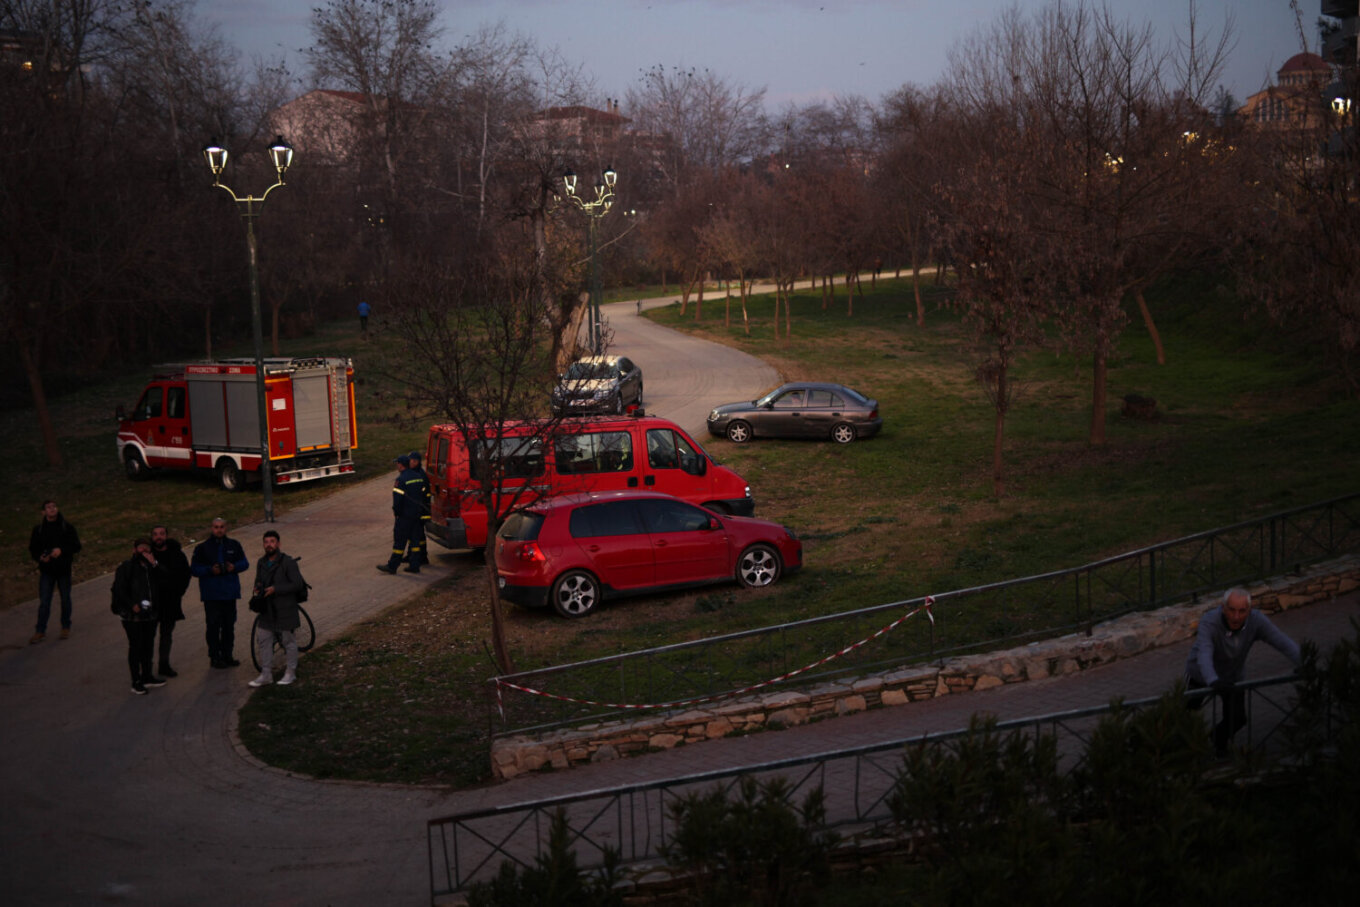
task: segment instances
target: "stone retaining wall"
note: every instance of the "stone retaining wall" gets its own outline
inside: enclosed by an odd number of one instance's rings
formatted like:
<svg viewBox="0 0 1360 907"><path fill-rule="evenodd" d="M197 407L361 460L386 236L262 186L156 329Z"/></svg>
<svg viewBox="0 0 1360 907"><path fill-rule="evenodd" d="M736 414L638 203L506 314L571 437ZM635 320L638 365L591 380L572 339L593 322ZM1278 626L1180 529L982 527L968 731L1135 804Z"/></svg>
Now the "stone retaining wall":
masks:
<svg viewBox="0 0 1360 907"><path fill-rule="evenodd" d="M1094 626L1092 634L1076 633L1007 650L963 657L820 685L804 691L787 691L719 701L712 705L669 714L650 714L559 730L538 736L516 735L494 740L491 753L494 774L502 780L547 767L558 769L705 741L754 730L788 727L877 707L897 706L920 700L1076 672L1188 639L1212 601L1203 600L1137 613ZM1352 555L1250 586L1254 607L1272 613L1332 598L1360 587L1360 556Z"/></svg>

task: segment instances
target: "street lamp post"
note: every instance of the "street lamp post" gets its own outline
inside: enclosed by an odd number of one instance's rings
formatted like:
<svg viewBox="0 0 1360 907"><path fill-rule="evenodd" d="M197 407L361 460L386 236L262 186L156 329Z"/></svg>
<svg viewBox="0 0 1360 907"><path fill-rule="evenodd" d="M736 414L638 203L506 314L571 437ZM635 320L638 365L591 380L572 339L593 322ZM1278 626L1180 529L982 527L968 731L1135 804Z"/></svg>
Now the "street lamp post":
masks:
<svg viewBox="0 0 1360 907"><path fill-rule="evenodd" d="M256 374L257 412L260 434L261 472L263 487L263 499L266 522L273 522L272 473L268 427L257 246L254 222L269 194L275 189L284 185L283 177L292 160L293 148L279 135L269 146L268 152L276 172L276 182L267 188L260 197L240 196L221 182L220 177L229 156L227 148L212 142L203 149L205 159L214 177L213 185L226 191L238 207L246 229Z"/></svg>
<svg viewBox="0 0 1360 907"><path fill-rule="evenodd" d="M597 220L609 211L612 206L614 195L613 190L618 176L612 167L607 167L602 174L602 182L595 185L595 197L593 201L587 201L577 194L577 176L569 170L564 176L566 195L588 218L588 226L591 276L590 283L590 298L587 314L590 321L588 334L592 351L597 355L602 352L603 340L600 319L601 291L597 257Z"/></svg>

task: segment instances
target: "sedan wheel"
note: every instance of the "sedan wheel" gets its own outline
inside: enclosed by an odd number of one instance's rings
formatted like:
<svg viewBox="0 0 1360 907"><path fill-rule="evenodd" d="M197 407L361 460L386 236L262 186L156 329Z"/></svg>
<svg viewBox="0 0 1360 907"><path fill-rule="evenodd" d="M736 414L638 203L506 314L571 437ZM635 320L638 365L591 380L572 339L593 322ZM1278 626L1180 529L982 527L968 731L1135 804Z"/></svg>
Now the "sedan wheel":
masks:
<svg viewBox="0 0 1360 907"><path fill-rule="evenodd" d="M857 434L855 429L851 424L841 422L836 424L832 429L831 436L836 443L845 444L849 443L856 439Z"/></svg>
<svg viewBox="0 0 1360 907"><path fill-rule="evenodd" d="M743 443L751 439L752 433L750 425L743 421L735 420L728 424L726 434L727 438L734 443Z"/></svg>
<svg viewBox="0 0 1360 907"><path fill-rule="evenodd" d="M742 553L737 566L737 577L743 586L750 588L758 588L770 585L778 579L781 571L779 556L773 548L764 544L757 544L751 546Z"/></svg>
<svg viewBox="0 0 1360 907"><path fill-rule="evenodd" d="M570 571L558 579L554 584L551 591L551 602L558 614L566 618L576 618L584 616L592 612L598 603L600 596L599 584L593 576L583 571Z"/></svg>

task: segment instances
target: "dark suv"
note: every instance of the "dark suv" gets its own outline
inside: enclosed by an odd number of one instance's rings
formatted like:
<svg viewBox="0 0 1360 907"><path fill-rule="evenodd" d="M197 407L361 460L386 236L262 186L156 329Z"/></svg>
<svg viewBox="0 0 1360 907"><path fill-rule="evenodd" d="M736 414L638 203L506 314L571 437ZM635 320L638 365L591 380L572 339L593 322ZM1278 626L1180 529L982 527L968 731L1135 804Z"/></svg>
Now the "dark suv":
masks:
<svg viewBox="0 0 1360 907"><path fill-rule="evenodd" d="M508 516L497 535L495 557L501 598L528 607L551 605L562 617L575 618L591 613L604 598L736 580L751 589L766 586L802 566L802 545L793 532L775 522L720 514L656 492L616 491L572 494L549 498Z"/></svg>
<svg viewBox="0 0 1360 907"><path fill-rule="evenodd" d="M628 358L619 356L592 356L579 359L571 365L552 392L551 401L553 412L558 415L607 413L622 414L629 405L641 406L643 398L643 381L641 369Z"/></svg>

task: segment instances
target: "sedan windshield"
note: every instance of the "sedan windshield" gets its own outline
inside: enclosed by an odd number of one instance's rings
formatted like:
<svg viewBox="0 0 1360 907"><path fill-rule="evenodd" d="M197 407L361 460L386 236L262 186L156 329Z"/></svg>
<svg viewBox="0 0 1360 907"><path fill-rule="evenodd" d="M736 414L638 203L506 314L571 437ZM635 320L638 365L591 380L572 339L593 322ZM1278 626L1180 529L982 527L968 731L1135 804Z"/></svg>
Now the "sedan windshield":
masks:
<svg viewBox="0 0 1360 907"><path fill-rule="evenodd" d="M593 362L576 362L571 365L565 376L568 381L581 381L603 379L609 379L617 377L617 367L611 363Z"/></svg>

